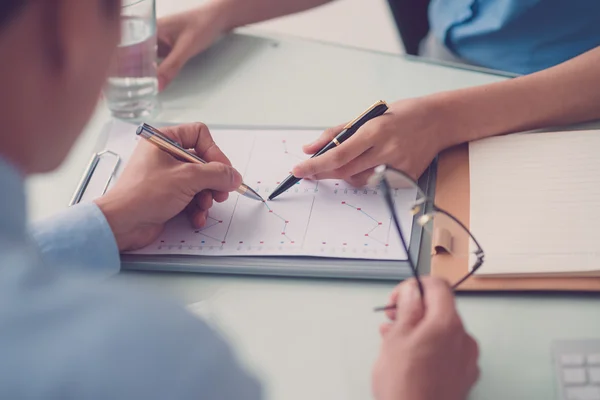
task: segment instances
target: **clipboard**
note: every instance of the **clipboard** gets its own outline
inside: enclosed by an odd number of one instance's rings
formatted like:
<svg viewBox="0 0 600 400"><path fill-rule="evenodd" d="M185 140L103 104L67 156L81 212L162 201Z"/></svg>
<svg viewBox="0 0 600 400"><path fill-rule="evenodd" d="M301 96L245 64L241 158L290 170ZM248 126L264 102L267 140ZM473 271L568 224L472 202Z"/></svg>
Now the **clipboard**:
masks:
<svg viewBox="0 0 600 400"><path fill-rule="evenodd" d="M436 180L435 203L441 208L456 216L465 226L469 227L470 213L470 185L468 144L463 144L443 151L438 158L438 167ZM504 278L494 277L480 277L474 275L456 289L460 291L564 291L593 292L600 291L600 277L595 276L583 277L569 277L565 275L553 277L508 277ZM443 278L451 282L456 282L467 273L468 267L467 262L462 263L460 259L453 259L446 254L440 253L432 256L431 265L431 275ZM485 250L485 243L481 244ZM477 233L473 232L476 238Z"/></svg>
<svg viewBox="0 0 600 400"><path fill-rule="evenodd" d="M227 256L221 257L178 255L144 255L122 254L121 259L122 270L146 271L183 272L268 276L349 279L397 281L412 277L408 260L394 261L310 257L246 256ZM121 158L115 149L106 149L108 134L115 121L111 121L104 126L97 143L96 149L76 189L70 205L100 196L108 190L118 170L122 165ZM409 246L409 256L418 264L424 235L422 226L415 221L423 213L419 213L413 220L412 234ZM290 130L323 129L318 127L211 125L211 129L276 130ZM425 193L432 197L434 189L435 168L430 167L419 180L419 184ZM176 124L154 123L158 127Z"/></svg>

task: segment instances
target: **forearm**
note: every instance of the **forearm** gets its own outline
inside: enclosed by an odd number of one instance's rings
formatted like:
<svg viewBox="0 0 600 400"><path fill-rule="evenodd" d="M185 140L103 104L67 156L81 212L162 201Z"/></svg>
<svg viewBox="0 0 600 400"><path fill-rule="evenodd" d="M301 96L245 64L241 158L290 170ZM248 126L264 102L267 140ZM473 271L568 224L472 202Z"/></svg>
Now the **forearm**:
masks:
<svg viewBox="0 0 600 400"><path fill-rule="evenodd" d="M552 68L533 74L493 84L436 94L431 98L442 111L453 128L448 136L444 147L500 134L575 123L600 119L600 46L576 58Z"/></svg>
<svg viewBox="0 0 600 400"><path fill-rule="evenodd" d="M215 8L223 19L223 25L226 31L242 26L267 20L303 11L328 3L333 0L212 0L210 6Z"/></svg>

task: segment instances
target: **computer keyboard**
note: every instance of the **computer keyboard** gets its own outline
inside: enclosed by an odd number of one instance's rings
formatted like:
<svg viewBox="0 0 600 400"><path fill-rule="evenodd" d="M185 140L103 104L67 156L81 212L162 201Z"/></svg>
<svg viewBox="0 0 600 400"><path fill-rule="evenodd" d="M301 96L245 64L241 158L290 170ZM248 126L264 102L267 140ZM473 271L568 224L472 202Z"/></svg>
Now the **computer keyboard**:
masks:
<svg viewBox="0 0 600 400"><path fill-rule="evenodd" d="M558 386L559 400L600 400L600 339L595 340L568 340L555 342L553 346L553 356L556 369Z"/></svg>

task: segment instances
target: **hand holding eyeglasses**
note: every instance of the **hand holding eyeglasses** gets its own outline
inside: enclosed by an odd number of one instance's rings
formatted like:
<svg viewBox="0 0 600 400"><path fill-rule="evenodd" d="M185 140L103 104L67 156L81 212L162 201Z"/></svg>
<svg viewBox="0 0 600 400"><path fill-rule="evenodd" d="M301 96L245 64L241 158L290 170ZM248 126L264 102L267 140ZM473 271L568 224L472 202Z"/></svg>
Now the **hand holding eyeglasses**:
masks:
<svg viewBox="0 0 600 400"><path fill-rule="evenodd" d="M441 280L427 277L422 279L425 298L421 299L416 280L410 280L400 284L392 294L390 301L397 305L396 310L390 310L386 313L390 321L382 325L380 329L382 340L381 350L373 372L373 389L377 400L403 399L428 400L464 400L479 376L478 358L479 354L477 343L465 330L455 306L454 295L448 284Z"/></svg>

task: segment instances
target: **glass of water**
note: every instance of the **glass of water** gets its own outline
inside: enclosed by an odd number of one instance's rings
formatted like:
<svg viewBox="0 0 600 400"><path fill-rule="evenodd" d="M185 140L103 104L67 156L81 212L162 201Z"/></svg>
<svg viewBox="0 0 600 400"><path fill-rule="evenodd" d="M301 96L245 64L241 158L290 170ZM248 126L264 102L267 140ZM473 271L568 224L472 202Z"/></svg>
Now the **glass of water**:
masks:
<svg viewBox="0 0 600 400"><path fill-rule="evenodd" d="M121 23L121 40L112 62L104 92L108 107L115 117L123 119L139 119L154 115L158 108L157 49L155 0L122 0Z"/></svg>

